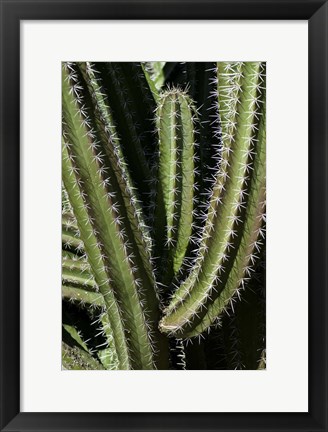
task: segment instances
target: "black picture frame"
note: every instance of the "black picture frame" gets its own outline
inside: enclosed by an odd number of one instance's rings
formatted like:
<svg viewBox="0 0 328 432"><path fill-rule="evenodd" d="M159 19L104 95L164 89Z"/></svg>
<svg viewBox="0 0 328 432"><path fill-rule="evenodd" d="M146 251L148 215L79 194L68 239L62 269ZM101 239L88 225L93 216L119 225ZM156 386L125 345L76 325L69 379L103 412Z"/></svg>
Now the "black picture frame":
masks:
<svg viewBox="0 0 328 432"><path fill-rule="evenodd" d="M73 1L47 0L1 0L1 166L0 170L1 190L0 226L1 232L1 296L0 300L1 314L1 366L0 425L1 431L160 431L290 431L327 431L327 280L326 274L327 256L327 154L328 136L327 131L328 117L327 79L328 57L328 1L318 0L167 0L162 1L132 0ZM34 20L137 19L225 19L308 20L309 28L309 236L309 347L309 411L305 413L47 413L20 413L20 263L19 259L20 239L20 20ZM288 359L288 367L292 368L297 359Z"/></svg>

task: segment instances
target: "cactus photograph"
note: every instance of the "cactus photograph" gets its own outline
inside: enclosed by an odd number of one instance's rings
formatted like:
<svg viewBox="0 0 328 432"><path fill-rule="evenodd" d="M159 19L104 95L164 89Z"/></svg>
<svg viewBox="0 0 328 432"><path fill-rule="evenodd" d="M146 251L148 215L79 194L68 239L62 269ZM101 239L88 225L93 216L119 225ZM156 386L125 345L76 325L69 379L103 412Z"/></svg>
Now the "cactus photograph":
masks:
<svg viewBox="0 0 328 432"><path fill-rule="evenodd" d="M261 61L175 62L62 62L62 370L262 370L266 368L265 224L266 198L266 63Z"/></svg>

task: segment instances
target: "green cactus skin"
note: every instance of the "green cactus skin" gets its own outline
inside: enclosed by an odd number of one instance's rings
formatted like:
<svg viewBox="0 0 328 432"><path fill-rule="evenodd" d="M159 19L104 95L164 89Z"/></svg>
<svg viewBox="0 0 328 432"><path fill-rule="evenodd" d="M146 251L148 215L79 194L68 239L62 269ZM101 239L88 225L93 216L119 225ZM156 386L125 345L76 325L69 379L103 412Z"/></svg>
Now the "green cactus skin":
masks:
<svg viewBox="0 0 328 432"><path fill-rule="evenodd" d="M76 233L72 230L65 229L62 233L62 242L65 249L69 250L73 249L78 252L81 253L83 252L83 242L77 236L76 238Z"/></svg>
<svg viewBox="0 0 328 432"><path fill-rule="evenodd" d="M65 259L62 264L62 278L64 282L75 285L82 286L90 290L97 291L97 286L91 273L87 271L84 263L80 261Z"/></svg>
<svg viewBox="0 0 328 432"><path fill-rule="evenodd" d="M74 303L75 302L81 305L90 305L94 307L106 308L106 306L102 295L93 291L88 290L85 288L80 287L71 285L67 282L62 285L62 297Z"/></svg>
<svg viewBox="0 0 328 432"><path fill-rule="evenodd" d="M108 370L116 370L120 369L119 364L119 359L116 352L115 347L115 342L111 325L108 315L105 308L103 308L103 311L96 322L99 326L98 327L98 335L102 335L106 341L104 346L101 347L102 349L98 346L97 354L100 361L104 367Z"/></svg>
<svg viewBox="0 0 328 432"><path fill-rule="evenodd" d="M84 239L84 244L88 259L94 275L96 283L100 287L106 303L107 308L110 312L110 319L113 325L113 329L115 342L115 346L120 362L121 369L130 369L130 364L127 344L121 320L120 311L116 303L112 290L109 286L109 278L104 260L103 254L98 246L98 241L94 234L94 230L77 182L74 172L72 163L67 151L66 145L64 143L63 150L62 174L66 188L69 193L70 201L74 209L74 212L80 224L80 231L81 235Z"/></svg>
<svg viewBox="0 0 328 432"><path fill-rule="evenodd" d="M116 370L120 369L118 359L115 348L115 344L111 328L106 311L106 307L102 297L98 294L97 298L93 301L90 297L85 298L78 304L84 307L88 306L88 311L95 310L96 306L101 311L100 314L92 324L98 326L96 330L95 338L101 336L105 339L105 343L97 346L97 355L101 364L108 370ZM63 342L66 342L69 346L81 348L88 353L92 355L92 351L83 340L82 336L73 325L63 324ZM67 289L71 291L69 294L70 295L69 300L70 302L75 296L74 300L80 300L79 295L77 296L82 290L65 286L63 292L64 296L67 292ZM95 293L85 292L87 293L83 293L82 297L86 294L95 296Z"/></svg>
<svg viewBox="0 0 328 432"><path fill-rule="evenodd" d="M85 277L86 279L89 278L93 278L93 276L90 272L90 266L87 260L82 257L78 257L72 258L64 256L62 258L62 269L65 269L77 272L79 272L79 275Z"/></svg>
<svg viewBox="0 0 328 432"><path fill-rule="evenodd" d="M67 341L67 336L69 336L73 342L73 345L76 344L87 352L89 352L88 348L82 337L80 333L74 326L66 324L63 324L63 333L66 333L66 339L64 336L63 339L65 338Z"/></svg>
<svg viewBox="0 0 328 432"><path fill-rule="evenodd" d="M183 91L173 89L163 93L158 106L157 116L157 127L159 139L159 155L157 202L157 210L155 214L155 227L157 248L155 253L165 257L162 266L165 270L163 283L168 283L179 270L185 257L190 237L192 233L193 219L194 183L194 150L195 144L194 122L195 110L189 97Z"/></svg>
<svg viewBox="0 0 328 432"><path fill-rule="evenodd" d="M70 214L64 214L62 217L62 243L64 248L68 250L73 249L79 254L83 254L83 242L80 238L79 231Z"/></svg>
<svg viewBox="0 0 328 432"><path fill-rule="evenodd" d="M186 90L195 104L199 119L199 123L197 130L199 140L199 144L195 149L197 156L200 160L199 167L199 174L196 178L203 193L202 197L205 198L204 193L204 189L210 188L213 181L213 175L217 168L219 158L213 157L220 146L221 140L221 135L218 106L217 93L217 63L213 62L184 62L179 64L173 63L168 63L164 66L168 67L166 83L170 86L177 86Z"/></svg>
<svg viewBox="0 0 328 432"><path fill-rule="evenodd" d="M110 113L106 108L105 101L94 76L90 87L83 82L83 73L93 74L92 67L66 64L63 68L63 173L64 181L91 267L100 291L104 296L117 345L125 347L122 354L124 367L131 361L131 367L137 369L151 369L155 367L154 352L157 340L161 338L154 324L159 313L154 281L147 245L148 239L141 236L144 230L134 191L130 185L124 162L115 143L117 139L113 133ZM137 235L132 234L133 228L137 229ZM121 328L114 330L120 323Z"/></svg>
<svg viewBox="0 0 328 432"><path fill-rule="evenodd" d="M75 347L71 347L63 342L62 345L62 365L64 369L71 370L104 370L104 367L95 359L91 355L85 351L81 349L76 346Z"/></svg>
<svg viewBox="0 0 328 432"><path fill-rule="evenodd" d="M159 94L159 90L163 87L165 80L164 68L166 62L162 61L157 61L153 62L143 62L142 67L145 73L149 86L152 90L155 96L155 100L158 100Z"/></svg>
<svg viewBox="0 0 328 432"><path fill-rule="evenodd" d="M78 237L78 229L74 215L70 212L66 212L62 214L62 226L63 230L72 230Z"/></svg>
<svg viewBox="0 0 328 432"><path fill-rule="evenodd" d="M225 95L225 79L221 83L219 73L218 91L220 104L227 100L228 109L222 113L223 147L221 165L213 191L200 249L201 253L190 276L184 281L175 293L160 323L160 330L184 338L196 336L205 331L226 308L241 288L244 280L252 269L252 263L256 256L256 248L259 247L265 196L265 125L263 120L265 94L262 89L264 81L264 65L259 63L245 63L240 74L232 72L233 78L230 77L229 65L220 65L226 69L227 80L236 79L237 96ZM229 120L229 115L236 115L235 133L231 136ZM231 109L232 103L237 108Z"/></svg>

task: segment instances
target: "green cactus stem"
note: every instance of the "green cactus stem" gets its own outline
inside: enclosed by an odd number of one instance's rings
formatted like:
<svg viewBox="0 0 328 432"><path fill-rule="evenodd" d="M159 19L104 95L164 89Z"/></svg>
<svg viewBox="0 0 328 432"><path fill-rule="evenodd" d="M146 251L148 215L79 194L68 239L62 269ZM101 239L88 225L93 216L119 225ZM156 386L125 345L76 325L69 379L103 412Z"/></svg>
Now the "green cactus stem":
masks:
<svg viewBox="0 0 328 432"><path fill-rule="evenodd" d="M155 94L155 98L157 101L158 97L158 90L159 90L163 87L165 80L165 76L164 72L165 62L161 61L157 61L153 62L143 62L142 65L144 71L148 82L150 87L151 88L155 87L154 91L152 90Z"/></svg>
<svg viewBox="0 0 328 432"><path fill-rule="evenodd" d="M83 340L79 331L72 325L67 324L63 324L63 330L62 328L63 334L63 339L64 339L68 342L72 343L79 346L79 347L83 349L87 352L89 352L88 348L86 344Z"/></svg>
<svg viewBox="0 0 328 432"><path fill-rule="evenodd" d="M165 260L161 267L166 269L162 282L169 283L180 268L185 257L192 232L194 201L194 161L195 135L194 129L195 111L191 100L187 94L177 89L172 89L162 94L156 115L159 140L159 158L157 200L157 207L155 215L156 249L155 253L163 256Z"/></svg>
<svg viewBox="0 0 328 432"><path fill-rule="evenodd" d="M66 282L67 283L62 285L62 297L69 301L84 305L90 305L91 307L95 307L106 308L106 306L102 295L96 292L88 290L85 288L70 285Z"/></svg>
<svg viewBox="0 0 328 432"><path fill-rule="evenodd" d="M71 270L64 267L62 273L62 279L64 284L70 284L74 286L79 286L83 287L88 290L96 291L97 290L97 286L94 281L92 276L88 277L87 277L78 271Z"/></svg>
<svg viewBox="0 0 328 432"><path fill-rule="evenodd" d="M82 349L78 348L77 346L71 347L63 342L62 343L62 363L63 369L72 370L104 370L104 367L94 358L87 352Z"/></svg>
<svg viewBox="0 0 328 432"><path fill-rule="evenodd" d="M115 345L120 361L120 367L123 369L130 369L130 364L127 344L121 320L120 311L116 303L112 290L109 285L109 277L103 255L98 245L98 241L94 234L94 230L88 213L85 204L84 200L78 187L77 179L74 174L73 167L67 151L65 143L63 146L63 154L62 173L64 182L70 198L80 229L81 235L84 239L85 250L97 284L100 288L105 300L107 308L110 312L113 328L115 341Z"/></svg>

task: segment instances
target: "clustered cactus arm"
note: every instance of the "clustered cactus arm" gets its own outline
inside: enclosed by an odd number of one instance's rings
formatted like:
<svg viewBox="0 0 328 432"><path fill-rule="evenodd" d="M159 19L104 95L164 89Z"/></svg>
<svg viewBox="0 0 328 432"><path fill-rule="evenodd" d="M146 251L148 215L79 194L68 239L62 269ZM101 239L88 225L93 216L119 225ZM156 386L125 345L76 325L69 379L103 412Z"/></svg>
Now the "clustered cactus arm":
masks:
<svg viewBox="0 0 328 432"><path fill-rule="evenodd" d="M221 363L228 368L261 368L264 364L263 338L256 348L257 353L248 352L244 341L255 328L246 326L239 300L247 289L260 260L264 243L265 219L265 63L256 62L171 64L103 63L63 63L62 73L63 131L62 143L63 159L63 192L62 241L63 245L62 296L64 302L84 308L97 317L94 322L103 341L96 350L100 369L132 369L205 368ZM86 357L80 344L72 348L65 344L63 350L65 368L92 368L93 361ZM212 339L203 336L213 325L219 326ZM203 342L188 346L188 341L203 337ZM220 363L216 357L218 351L223 352L225 360ZM227 325L223 318L228 311L232 315ZM264 308L253 298L255 310ZM210 347L216 340L220 345L216 350ZM95 352L86 353L95 360ZM165 75L167 86L163 89Z"/></svg>
<svg viewBox="0 0 328 432"><path fill-rule="evenodd" d="M160 324L161 330L182 337L190 337L198 335L211 325L218 315L224 311L228 304L241 287L243 279L251 268L249 261L254 259L253 251L260 235L264 196L265 178L265 147L264 124L261 119L263 114L264 93L261 89L264 78L263 64L255 63L247 63L241 74L240 91L234 103L237 108L237 119L236 130L231 139L223 137L223 145L222 158L208 212L209 217L206 222L201 243L199 256L190 275L175 292ZM222 91L219 87L219 98ZM233 77L238 76L233 72Z"/></svg>
<svg viewBox="0 0 328 432"><path fill-rule="evenodd" d="M196 144L195 139L194 122L195 110L188 95L178 90L169 90L162 95L156 115L159 140L159 156L157 202L155 217L155 228L157 248L155 253L163 257L163 283L169 283L180 268L185 257L192 232L194 201L194 148Z"/></svg>

